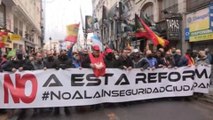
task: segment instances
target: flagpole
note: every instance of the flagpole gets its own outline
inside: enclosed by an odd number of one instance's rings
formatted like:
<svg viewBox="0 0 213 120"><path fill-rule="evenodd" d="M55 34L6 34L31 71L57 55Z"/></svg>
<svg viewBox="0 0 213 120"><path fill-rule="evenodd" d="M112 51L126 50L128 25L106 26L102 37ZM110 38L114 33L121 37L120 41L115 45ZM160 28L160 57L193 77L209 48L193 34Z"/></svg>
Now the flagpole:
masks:
<svg viewBox="0 0 213 120"><path fill-rule="evenodd" d="M84 43L86 50L87 48L87 33L84 26L85 26L84 23L82 12L81 5L80 6L80 14L81 16L82 28L84 36Z"/></svg>

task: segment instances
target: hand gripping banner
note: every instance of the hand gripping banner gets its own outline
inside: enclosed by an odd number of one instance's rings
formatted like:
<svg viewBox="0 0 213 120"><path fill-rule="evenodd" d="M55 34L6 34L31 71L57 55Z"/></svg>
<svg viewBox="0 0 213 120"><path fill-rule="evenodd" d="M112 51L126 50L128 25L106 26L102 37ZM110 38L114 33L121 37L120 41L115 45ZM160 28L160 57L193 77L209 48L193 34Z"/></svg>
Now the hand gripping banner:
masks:
<svg viewBox="0 0 213 120"><path fill-rule="evenodd" d="M114 103L119 102L142 100L157 98L169 97L186 96L191 96L194 92L203 93L208 93L210 82L211 66L194 66L190 67L181 67L176 69L172 68L173 69L164 68L152 70L146 70L142 71L139 69L135 69L128 71L117 69L107 69L105 77L94 77L93 73L91 69L81 69L83 70L75 69L57 70L51 69L45 70L28 71L12 73L7 73L5 72L0 74L0 108L35 108L48 107L71 106L79 106L96 104L108 102Z"/></svg>

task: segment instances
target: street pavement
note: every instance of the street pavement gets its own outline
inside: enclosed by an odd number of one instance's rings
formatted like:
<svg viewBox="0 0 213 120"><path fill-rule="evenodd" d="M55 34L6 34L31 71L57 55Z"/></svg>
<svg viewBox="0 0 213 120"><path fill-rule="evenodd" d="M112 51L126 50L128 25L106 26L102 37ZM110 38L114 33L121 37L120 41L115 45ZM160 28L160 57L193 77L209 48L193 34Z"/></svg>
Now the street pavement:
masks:
<svg viewBox="0 0 213 120"><path fill-rule="evenodd" d="M20 120L213 120L213 104L211 104L196 100L186 100L188 101L181 99L171 99L165 98L167 99L160 99L144 101L134 102L122 104L103 105L96 110L93 109L93 110L86 108L76 111L76 108L74 107L69 108L70 112L71 112L70 115L65 115L63 108L60 109L60 115L54 115L53 113L43 112L36 116L33 116L33 111L32 109L28 110L27 111L25 115L21 117L20 116L11 118L11 120L17 120L18 117L19 119ZM0 120L2 120L1 116Z"/></svg>

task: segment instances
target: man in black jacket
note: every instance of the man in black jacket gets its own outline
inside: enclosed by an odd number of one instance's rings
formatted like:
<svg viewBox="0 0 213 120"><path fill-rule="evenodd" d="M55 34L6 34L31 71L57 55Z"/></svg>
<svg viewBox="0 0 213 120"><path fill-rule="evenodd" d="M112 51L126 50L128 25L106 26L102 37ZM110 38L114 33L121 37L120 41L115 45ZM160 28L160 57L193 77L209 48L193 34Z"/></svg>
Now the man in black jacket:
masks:
<svg viewBox="0 0 213 120"><path fill-rule="evenodd" d="M67 52L66 50L62 50L60 53L60 55L58 57L57 64L57 68L56 69L62 68L60 69L72 68L73 67L72 64L72 60L68 57Z"/></svg>
<svg viewBox="0 0 213 120"><path fill-rule="evenodd" d="M72 60L68 57L67 52L66 50L62 50L60 53L60 55L59 55L57 60L56 63L56 68L57 70L61 68L61 69L72 68ZM67 107L65 107L64 110L65 114L68 115L70 114L69 108ZM54 113L56 115L60 114L60 112L59 107L56 107Z"/></svg>
<svg viewBox="0 0 213 120"><path fill-rule="evenodd" d="M23 53L19 50L17 50L16 53L16 57L14 57L9 61L2 67L4 71L14 72L18 71L29 70L34 70L34 68L32 64L32 63L25 59L24 60ZM25 112L26 114L26 109L21 109L21 111L19 115L19 119L20 119L26 115Z"/></svg>
<svg viewBox="0 0 213 120"><path fill-rule="evenodd" d="M47 56L44 61L44 68L46 69L51 68L55 68L56 70L57 66L57 61L55 57L54 57L52 52L50 51L48 51L47 54Z"/></svg>
<svg viewBox="0 0 213 120"><path fill-rule="evenodd" d="M130 50L126 48L126 49L123 50L122 54L118 59L116 65L117 68L119 68L127 70L131 70L133 66L133 64L132 60L128 54L130 53Z"/></svg>
<svg viewBox="0 0 213 120"><path fill-rule="evenodd" d="M23 58L23 55L21 51L17 51L16 53L16 57L12 58L11 59L11 60L4 64L6 65L3 66L3 70L5 71L16 72L17 70L21 71L26 70L34 70L34 68L32 64Z"/></svg>

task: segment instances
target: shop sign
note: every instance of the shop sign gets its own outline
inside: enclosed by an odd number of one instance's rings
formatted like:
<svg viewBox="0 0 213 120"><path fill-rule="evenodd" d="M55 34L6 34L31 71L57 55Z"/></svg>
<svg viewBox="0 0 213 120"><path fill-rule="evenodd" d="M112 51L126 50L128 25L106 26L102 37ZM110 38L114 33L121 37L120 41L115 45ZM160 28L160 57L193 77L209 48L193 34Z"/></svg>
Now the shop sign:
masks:
<svg viewBox="0 0 213 120"><path fill-rule="evenodd" d="M198 11L187 15L186 18L186 29L189 29L189 31L184 31L186 32L184 33L189 35L189 37L185 37L185 39L189 39L190 42L194 42L199 41L209 40L213 39L213 4L209 4L211 5L209 7ZM189 33L186 33L187 32Z"/></svg>
<svg viewBox="0 0 213 120"><path fill-rule="evenodd" d="M21 40L21 36L17 34L11 34L10 36L10 40Z"/></svg>
<svg viewBox="0 0 213 120"><path fill-rule="evenodd" d="M178 18L170 18L166 20L167 26L167 39L170 40L180 40L181 38L181 20Z"/></svg>

